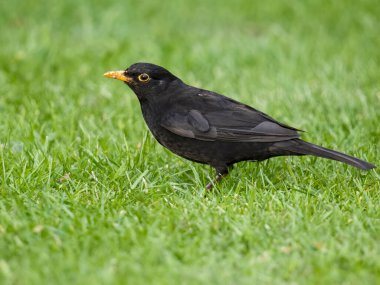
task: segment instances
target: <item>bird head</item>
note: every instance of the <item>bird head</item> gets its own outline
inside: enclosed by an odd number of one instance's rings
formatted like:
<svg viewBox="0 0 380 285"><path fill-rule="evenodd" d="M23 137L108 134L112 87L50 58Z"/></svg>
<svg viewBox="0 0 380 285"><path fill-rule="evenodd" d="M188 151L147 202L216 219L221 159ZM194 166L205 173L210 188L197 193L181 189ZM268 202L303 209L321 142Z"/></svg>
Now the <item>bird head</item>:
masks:
<svg viewBox="0 0 380 285"><path fill-rule="evenodd" d="M166 90L171 83L179 79L164 68L157 65L152 64L148 63L136 63L124 70L107 72L103 75L106 77L120 80L127 84L136 94L141 100L148 96L157 94Z"/></svg>

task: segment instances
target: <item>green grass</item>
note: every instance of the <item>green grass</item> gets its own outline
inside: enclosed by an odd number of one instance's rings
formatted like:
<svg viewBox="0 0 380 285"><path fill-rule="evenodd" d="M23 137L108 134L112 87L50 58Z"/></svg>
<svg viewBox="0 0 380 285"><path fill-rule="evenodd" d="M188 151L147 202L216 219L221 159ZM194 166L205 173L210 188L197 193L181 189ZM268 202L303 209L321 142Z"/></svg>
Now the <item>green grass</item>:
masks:
<svg viewBox="0 0 380 285"><path fill-rule="evenodd" d="M204 187L214 174L211 168L183 160L159 146L150 135L141 116L137 99L123 84L101 77L105 71L125 68L134 62L145 61L163 65L190 84L217 91L256 107L283 122L307 131L303 136L307 140L346 152L379 164L380 152L380 48L380 6L374 1L200 1L76 1L1 1L0 9L0 284L380 284L380 178L378 169L366 172L335 162L310 157L273 159L259 163L240 163L214 192L205 194Z"/></svg>

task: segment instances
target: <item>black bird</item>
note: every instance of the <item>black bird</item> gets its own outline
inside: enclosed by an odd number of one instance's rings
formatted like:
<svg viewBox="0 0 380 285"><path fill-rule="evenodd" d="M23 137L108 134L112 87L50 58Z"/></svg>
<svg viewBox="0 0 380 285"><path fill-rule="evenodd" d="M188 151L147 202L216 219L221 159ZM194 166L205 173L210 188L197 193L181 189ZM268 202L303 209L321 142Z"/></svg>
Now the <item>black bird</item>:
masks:
<svg viewBox="0 0 380 285"><path fill-rule="evenodd" d="M150 63L135 63L125 70L106 72L104 76L124 81L136 94L140 103L143 116L151 132L158 142L176 154L192 161L209 165L216 169L217 175L216 182L226 175L233 164L242 161L259 161L278 156L297 155L311 155L339 161L361 169L368 170L374 168L374 165L354 157L332 150L306 142L300 139L299 130L279 122L267 115L249 106L214 92L190 86L164 68ZM212 188L211 182L206 188Z"/></svg>

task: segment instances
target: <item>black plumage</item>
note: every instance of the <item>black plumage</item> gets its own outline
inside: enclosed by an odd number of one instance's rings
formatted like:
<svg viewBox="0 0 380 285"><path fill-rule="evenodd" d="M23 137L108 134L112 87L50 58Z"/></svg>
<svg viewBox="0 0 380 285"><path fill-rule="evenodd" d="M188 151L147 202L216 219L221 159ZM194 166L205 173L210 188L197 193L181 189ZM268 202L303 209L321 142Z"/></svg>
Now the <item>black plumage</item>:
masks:
<svg viewBox="0 0 380 285"><path fill-rule="evenodd" d="M240 161L258 161L278 156L295 155L312 155L339 161L361 169L368 170L376 166L360 159L345 154L306 142L300 139L299 130L278 122L269 116L249 106L214 92L209 91L187 85L181 80L162 67L147 63L135 63L125 70L108 72L104 76L124 81L136 94L140 102L143 115L147 125L158 142L176 154L187 159L197 162L210 165L217 170L217 181L227 174L230 167Z"/></svg>

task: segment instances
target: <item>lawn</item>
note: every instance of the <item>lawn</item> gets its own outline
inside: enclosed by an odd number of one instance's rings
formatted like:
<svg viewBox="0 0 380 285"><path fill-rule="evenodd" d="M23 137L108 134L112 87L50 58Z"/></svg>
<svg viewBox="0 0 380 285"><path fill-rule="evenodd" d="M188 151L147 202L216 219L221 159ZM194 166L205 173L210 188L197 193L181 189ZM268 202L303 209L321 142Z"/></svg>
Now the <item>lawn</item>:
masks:
<svg viewBox="0 0 380 285"><path fill-rule="evenodd" d="M248 0L136 1L20 1L0 2L0 284L365 284L380 284L380 176L378 168L367 172L336 162L310 157L277 158L258 163L239 163L227 178L212 192L206 194L204 187L214 175L212 168L187 161L172 154L155 142L144 123L136 97L124 84L101 77L105 71L125 68L134 62L143 61L163 65L190 84L216 91L260 109L286 124L305 130L302 137L307 140L357 156L379 165L380 155L380 36L380 5L371 0L345 1L252 1Z"/></svg>

